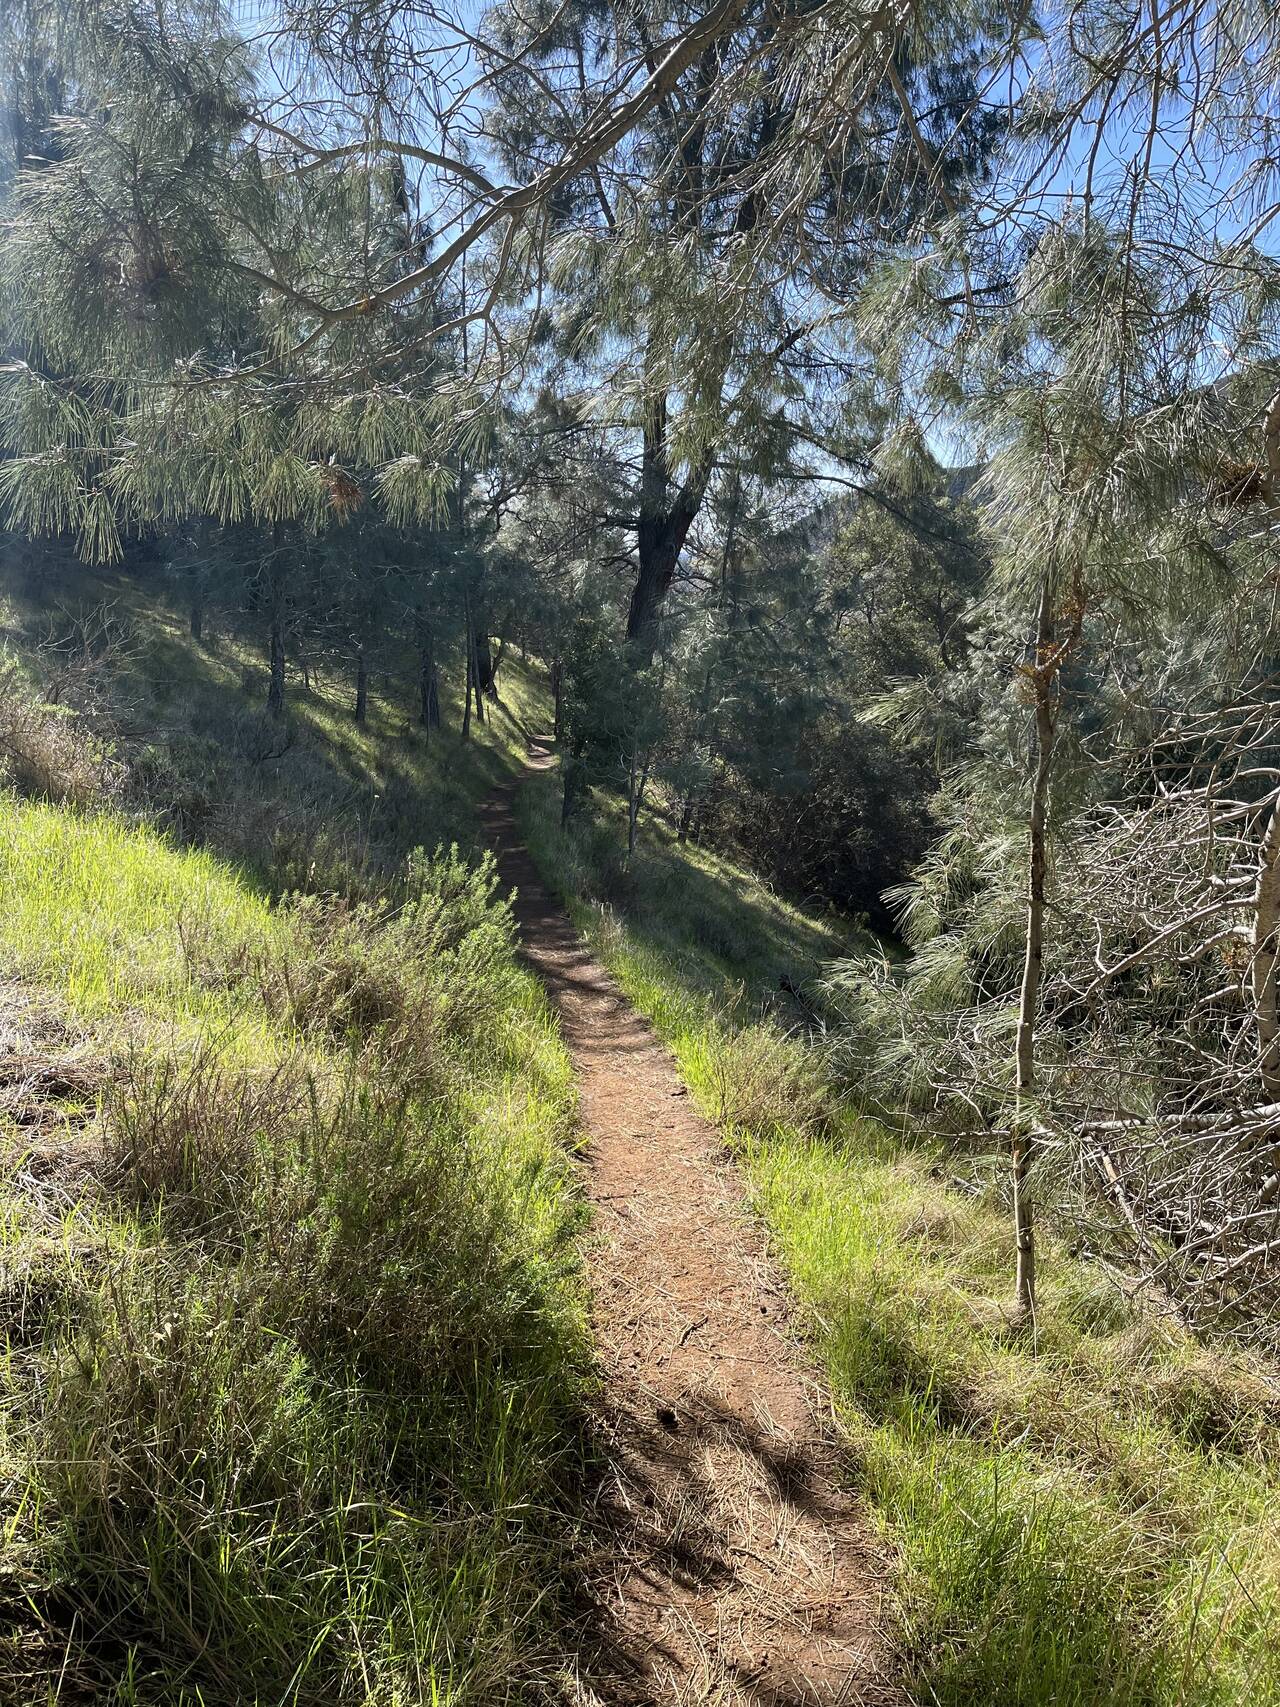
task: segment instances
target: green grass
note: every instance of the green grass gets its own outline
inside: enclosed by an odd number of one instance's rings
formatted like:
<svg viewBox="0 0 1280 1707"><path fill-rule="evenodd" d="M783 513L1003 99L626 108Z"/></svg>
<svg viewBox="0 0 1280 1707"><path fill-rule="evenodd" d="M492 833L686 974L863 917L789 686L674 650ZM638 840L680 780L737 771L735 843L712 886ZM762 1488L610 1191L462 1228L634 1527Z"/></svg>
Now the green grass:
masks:
<svg viewBox="0 0 1280 1707"><path fill-rule="evenodd" d="M162 603L88 576L59 590L65 603L117 596L135 620L140 649L125 663L131 772L143 792L85 811L0 794L0 985L17 1062L55 1067L35 1112L0 1117L12 1183L0 1211L0 1272L8 1338L0 1413L0 1695L24 1704L64 1697L121 1703L505 1702L535 1695L564 1665L557 1643L589 1352L572 1239L580 1211L565 1158L574 1136L572 1071L539 989L519 967L488 877L454 858L403 864L410 847L474 838L474 805L548 717L536 677L508 669L504 712L465 746L454 729L426 744L384 684L375 682L368 728L356 728L336 677L295 688L283 735L262 717L255 646L230 633L197 647ZM630 995L668 1037L694 1093L737 1150L809 1322L850 1438L850 1465L894 1561L904 1668L920 1703L1266 1707L1280 1700L1280 1402L1269 1373L1197 1345L1124 1300L1107 1277L1048 1240L1036 1344L1008 1331L1010 1245L1004 1205L949 1185L945 1154L898 1138L841 1103L819 1051L794 1031L818 963L872 941L804 914L738 868L650 823L628 868L620 812L602 801L597 827L562 839L546 778L523 800L531 846ZM35 634L50 594L10 597L10 638Z"/></svg>
<svg viewBox="0 0 1280 1707"><path fill-rule="evenodd" d="M333 667L312 671L310 688L298 678L291 680L286 719L292 745L279 761L269 756L251 767L260 773L264 801L275 807L292 793L304 805L308 792L337 802L348 873L370 846L382 843L399 849L454 841L475 845L475 807L500 777L522 761L528 739L548 716L546 690L539 677L512 658L502 667L502 703L488 706L485 724L473 723L469 740L462 742L459 685L451 673L441 680L442 727L425 734L415 722L405 683L375 671L370 689L367 724L358 726L351 713L351 683ZM204 786L208 755L235 746L228 718L258 713L261 702L260 662L254 643L235 633L215 633L202 645L192 641L179 620L161 613L151 616L136 674L149 700L148 719L160 728L186 725L195 744L197 786ZM412 663L403 659L405 679L412 681ZM238 801L244 798L243 776L235 788Z"/></svg>
<svg viewBox="0 0 1280 1707"><path fill-rule="evenodd" d="M545 862L554 855L556 884L571 905L591 908L601 929L624 917L630 955L648 954L663 974L673 961L679 968L673 996L695 991L714 998L721 1008L729 994L745 1012L776 1006L787 1014L795 1011L779 980L807 982L822 961L862 949L879 952L877 939L835 915L819 918L794 905L753 874L705 848L681 843L663 819L645 815L634 858L627 863L625 814L620 802L598 793L591 820L576 824L572 837L559 836L551 794L558 785L548 778L524 788L525 824Z"/></svg>
<svg viewBox="0 0 1280 1707"><path fill-rule="evenodd" d="M129 687L132 776L150 791L86 808L0 795L0 1133L10 1181L0 1203L0 1299L8 1345L0 1371L0 1698L24 1705L59 1700L220 1707L427 1702L452 1707L531 1700L559 1673L582 1399L592 1372L574 1238L582 1214L568 1156L576 1139L573 1072L540 988L515 958L510 920L489 867L457 855L404 855L453 831L524 746L513 719L463 748L455 734L424 747L382 700L361 732L325 692L298 699L287 754L253 765L234 744L257 717L241 688L238 644L195 653L163 611L150 612ZM508 704L536 720L543 704L532 676L507 674ZM391 794L396 821L359 816L358 799ZM214 780L202 803L174 799L201 786L203 755Z"/></svg>
<svg viewBox="0 0 1280 1707"><path fill-rule="evenodd" d="M1111 1278L1047 1240L1035 1345L1008 1329L1012 1247L1004 1205L949 1186L944 1153L902 1140L843 1104L783 1005L763 1012L781 974L803 987L831 936L714 854L678 850L662 825L649 830L627 877L620 871L621 815L605 801L597 828L562 837L549 778L526 787L521 808L532 849L623 988L668 1039L694 1095L734 1145L802 1306L849 1436L851 1468L894 1560L903 1662L919 1703L1044 1707L1263 1707L1280 1701L1280 1392L1274 1373L1199 1345L1124 1299ZM709 894L728 914L709 953L701 909Z"/></svg>
<svg viewBox="0 0 1280 1707"><path fill-rule="evenodd" d="M575 1108L570 1067L538 988L513 960L509 922L484 873L447 858L422 865L399 909L357 911L310 901L274 909L209 855L174 849L148 829L0 798L5 887L4 972L88 1033L101 1051L102 1126L72 1139L75 1111L50 1102L44 1131L8 1126L10 1162L57 1189L11 1193L2 1224L6 1319L3 1594L10 1636L0 1637L0 1689L7 1699L37 1701L63 1666L71 1692L117 1702L503 1701L555 1661L551 1607L567 1530L557 1511L573 1473L576 1403L588 1366L572 1239L579 1213L566 1162ZM182 914L204 921L183 947L174 930Z"/></svg>
<svg viewBox="0 0 1280 1707"><path fill-rule="evenodd" d="M47 803L11 799L4 802L0 860L0 891L6 899L0 914L0 970L41 986L83 1021L106 1020L124 1005L157 1019L232 1026L247 1021L243 1005L220 988L200 986L183 951L183 932L198 925L202 932L226 943L257 937L267 942L279 933L278 920L266 900L223 863L202 850L181 849L109 812L74 814Z"/></svg>

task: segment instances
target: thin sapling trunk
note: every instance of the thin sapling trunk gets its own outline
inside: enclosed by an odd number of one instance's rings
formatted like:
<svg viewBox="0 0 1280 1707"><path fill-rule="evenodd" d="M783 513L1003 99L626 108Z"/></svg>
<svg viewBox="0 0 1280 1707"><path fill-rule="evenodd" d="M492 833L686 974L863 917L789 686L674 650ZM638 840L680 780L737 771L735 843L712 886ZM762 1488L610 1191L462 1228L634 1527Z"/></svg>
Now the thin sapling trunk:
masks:
<svg viewBox="0 0 1280 1707"><path fill-rule="evenodd" d="M1271 1100L1280 1100L1280 1023L1277 1012L1277 926L1280 921L1280 800L1272 807L1262 839L1254 895L1254 921L1252 937L1252 991L1255 1007L1259 1070L1265 1095ZM1272 519L1280 518L1280 391L1270 401L1264 423L1265 485L1268 509Z"/></svg>
<svg viewBox="0 0 1280 1707"><path fill-rule="evenodd" d="M357 648L356 661L356 679L354 713L354 721L359 727L367 724L368 698L368 676L366 656L363 644Z"/></svg>
<svg viewBox="0 0 1280 1707"><path fill-rule="evenodd" d="M274 532L273 547L269 561L268 595L269 635L269 680L267 708L269 714L278 717L284 713L286 659L284 638L287 590L283 543L283 531L278 524Z"/></svg>
<svg viewBox="0 0 1280 1707"><path fill-rule="evenodd" d="M1035 637L1035 661L1027 673L1032 686L1035 721L1035 757L1029 815L1024 960L1020 990L1015 1051L1015 1105L1011 1149L1011 1163L1016 1252L1015 1309L1019 1319L1034 1318L1036 1290L1035 1237L1029 1178L1034 1148L1034 1096L1036 1085L1035 1029L1042 981L1047 859L1046 835L1047 809L1056 733L1055 702L1061 651L1056 648L1050 579L1047 571L1041 582Z"/></svg>

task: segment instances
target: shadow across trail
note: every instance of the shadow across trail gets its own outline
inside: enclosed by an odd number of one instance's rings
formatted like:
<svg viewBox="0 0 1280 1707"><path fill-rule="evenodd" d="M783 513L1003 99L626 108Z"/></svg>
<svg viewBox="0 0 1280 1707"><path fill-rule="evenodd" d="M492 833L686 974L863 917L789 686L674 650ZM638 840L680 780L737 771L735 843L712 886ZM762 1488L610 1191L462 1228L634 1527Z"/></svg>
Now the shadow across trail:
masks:
<svg viewBox="0 0 1280 1707"><path fill-rule="evenodd" d="M791 1329L788 1300L745 1202L741 1181L714 1128L693 1109L668 1051L590 952L539 876L514 821L515 780L491 795L482 817L504 883L513 887L524 952L555 1004L579 1080L582 1123L587 1136L585 1189L595 1213L588 1253L595 1337L602 1377L600 1477L587 1527L596 1540L588 1584L594 1612L579 1658L580 1700L636 1707L847 1707L903 1700L889 1676L880 1616L880 1573L857 1503L842 1485L840 1457L814 1371ZM554 761L545 742L534 741L530 763L544 769Z"/></svg>

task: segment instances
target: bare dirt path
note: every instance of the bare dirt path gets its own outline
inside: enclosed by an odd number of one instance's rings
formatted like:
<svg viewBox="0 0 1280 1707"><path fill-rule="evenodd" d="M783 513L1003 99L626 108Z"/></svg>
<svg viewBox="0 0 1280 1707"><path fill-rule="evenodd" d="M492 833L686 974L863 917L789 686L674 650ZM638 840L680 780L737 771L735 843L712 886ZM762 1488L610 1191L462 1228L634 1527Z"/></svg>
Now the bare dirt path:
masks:
<svg viewBox="0 0 1280 1707"><path fill-rule="evenodd" d="M839 1451L814 1372L790 1329L787 1297L747 1208L740 1179L713 1127L691 1105L669 1052L590 953L560 906L542 884L513 819L514 781L492 795L483 816L504 883L515 887L524 951L558 1008L577 1073L587 1147L585 1187L595 1213L588 1253L594 1326L602 1368L606 1472L597 1495L596 1528L602 1539L591 1586L599 1611L589 1651L582 1655L581 1701L629 1707L888 1707L903 1700L889 1679L880 1615L881 1570L854 1499L841 1486ZM544 744L533 744L531 764L543 768L553 762Z"/></svg>

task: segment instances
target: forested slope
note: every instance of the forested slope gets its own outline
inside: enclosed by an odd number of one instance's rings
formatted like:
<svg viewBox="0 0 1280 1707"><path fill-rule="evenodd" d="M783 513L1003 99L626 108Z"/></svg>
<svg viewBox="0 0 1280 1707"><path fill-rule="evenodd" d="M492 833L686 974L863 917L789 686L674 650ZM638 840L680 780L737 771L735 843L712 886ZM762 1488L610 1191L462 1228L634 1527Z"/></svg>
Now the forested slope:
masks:
<svg viewBox="0 0 1280 1707"><path fill-rule="evenodd" d="M367 724L354 724L347 682L318 672L283 721L267 718L251 640L231 618L196 643L157 587L70 574L46 607L11 577L4 817L5 1097L13 1173L6 1224L10 1322L11 1687L37 1692L55 1654L84 1686L217 1699L362 1699L371 1679L463 1702L553 1677L564 1656L574 1572L573 1513L584 1483L580 1402L591 1375L570 1237L580 1212L565 1161L574 1105L568 1066L484 867L404 853L403 837L439 831L479 848L475 804L553 710L536 672L508 667L500 709L463 744L458 719L424 736L402 709L404 678L373 683ZM829 1047L825 964L877 966L901 953L837 918L806 914L733 860L680 838L679 808L645 813L628 859L626 796L601 792L564 832L557 774L527 785L524 830L598 951L670 1042L695 1095L724 1130L796 1289L848 1435L852 1484L870 1503L888 1546L904 1667L921 1700L1240 1703L1276 1699L1274 1490L1280 1453L1280 1397L1268 1367L1194 1338L1053 1231L1033 1338L1009 1330L1010 1236L1000 1179L875 1109ZM209 789L202 819L174 810L193 763ZM400 789L403 809L362 819L362 802ZM248 764L241 741L265 729L273 745Z"/></svg>

